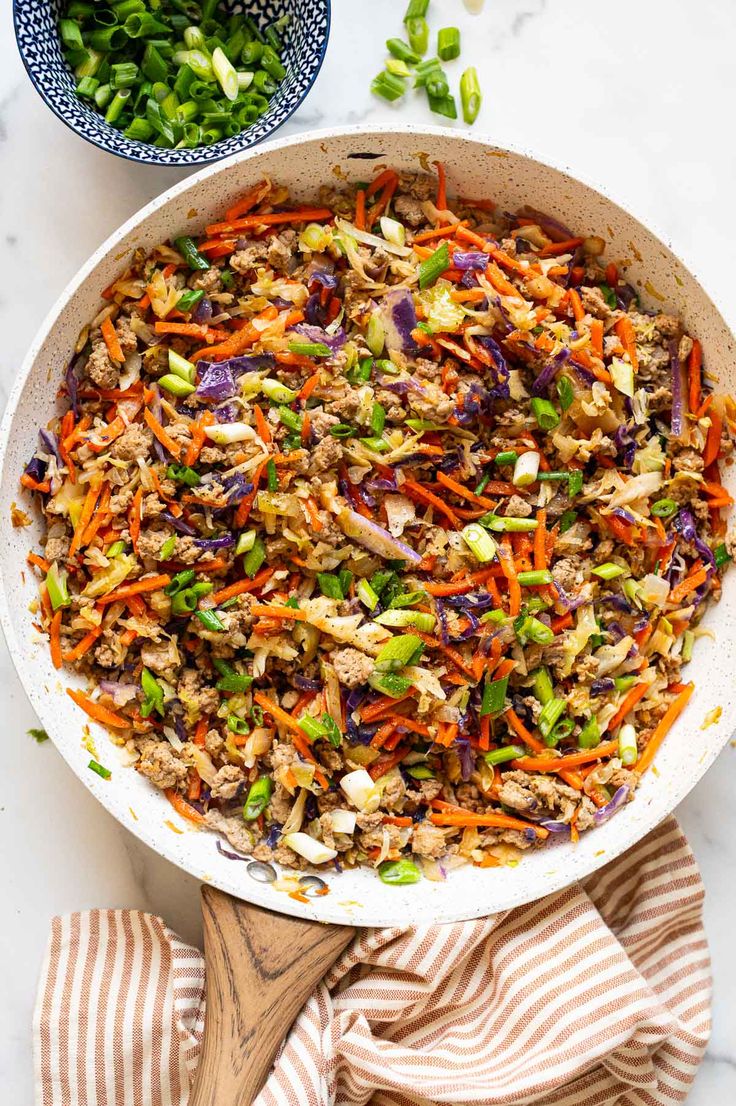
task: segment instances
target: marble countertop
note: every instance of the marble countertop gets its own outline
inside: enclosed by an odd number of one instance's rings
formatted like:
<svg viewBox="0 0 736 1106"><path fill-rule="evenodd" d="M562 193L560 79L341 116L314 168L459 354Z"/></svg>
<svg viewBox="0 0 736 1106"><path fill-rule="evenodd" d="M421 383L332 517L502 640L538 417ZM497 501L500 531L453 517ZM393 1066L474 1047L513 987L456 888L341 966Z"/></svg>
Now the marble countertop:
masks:
<svg viewBox="0 0 736 1106"><path fill-rule="evenodd" d="M736 6L729 0L620 0L614 5L591 4L588 0L487 0L481 14L471 15L459 0L432 0L438 25L459 24L465 39L461 62L478 66L485 102L475 129L600 182L622 204L664 231L735 323L730 271L736 236L725 217L733 202L736 147L720 125L736 95L733 43L736 33ZM35 722L4 644L0 643L5 786L0 801L0 853L7 882L0 911L0 955L5 993L0 1009L0 1081L3 1102L31 1106L30 1018L40 960L52 914L87 907L137 907L160 914L186 939L200 941L197 883L130 836L82 789L50 744L39 746L25 733ZM28 81L15 51L8 2L0 15L0 238L4 263L0 269L0 405L4 401L33 333L64 284L99 243L137 208L181 177L181 171L144 168L102 153L73 135L43 105ZM715 1106L736 1101L736 1018L733 1005L736 971L732 948L736 823L730 792L736 768L736 750L729 747L678 812L698 858L707 890L706 924L713 957L715 988L713 1035L709 1052L688 1101L689 1106ZM436 123L419 97L398 109L373 99L367 88L384 55L383 39L399 32L404 0L333 0L333 28L327 59L308 100L283 129L284 134L335 124L387 123L394 118ZM725 249L715 238L725 234Z"/></svg>

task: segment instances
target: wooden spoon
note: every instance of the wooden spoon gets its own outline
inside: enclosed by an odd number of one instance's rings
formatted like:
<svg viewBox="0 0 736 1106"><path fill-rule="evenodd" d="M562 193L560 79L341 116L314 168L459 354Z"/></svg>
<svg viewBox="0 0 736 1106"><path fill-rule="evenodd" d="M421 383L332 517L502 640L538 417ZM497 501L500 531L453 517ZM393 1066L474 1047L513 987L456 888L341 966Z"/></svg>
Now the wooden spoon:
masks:
<svg viewBox="0 0 736 1106"><path fill-rule="evenodd" d="M203 1046L188 1106L249 1106L260 1091L283 1039L313 988L355 935L353 927L307 921L272 912L236 899L214 888L203 886L202 893L206 971L206 1011Z"/></svg>

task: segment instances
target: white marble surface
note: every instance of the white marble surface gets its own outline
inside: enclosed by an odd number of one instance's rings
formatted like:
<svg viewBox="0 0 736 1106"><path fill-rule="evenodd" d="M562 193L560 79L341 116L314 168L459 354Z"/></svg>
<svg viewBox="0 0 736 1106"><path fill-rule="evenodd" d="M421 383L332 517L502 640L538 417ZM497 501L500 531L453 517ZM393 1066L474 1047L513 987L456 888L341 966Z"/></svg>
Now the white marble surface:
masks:
<svg viewBox="0 0 736 1106"><path fill-rule="evenodd" d="M475 129L604 183L611 195L670 237L734 323L731 274L736 238L731 219L736 152L728 124L736 96L733 44L736 33L736 5L730 0L618 0L610 5L581 0L487 0L481 15L469 15L459 0L432 0L437 26L455 23L464 31L463 63L478 65L486 100ZM6 884L0 908L0 962L4 987L0 1013L0 1099L11 1106L31 1106L30 1017L42 950L53 913L94 906L138 907L159 913L187 939L200 938L196 883L124 832L76 781L50 744L38 747L25 733L35 722L4 645L0 644L4 784L0 801L0 852ZM32 335L64 284L102 239L132 212L181 176L178 171L148 169L120 161L91 147L64 128L37 98L17 58L6 0L0 18L0 324L0 400L2 404ZM701 865L707 891L706 925L713 955L715 985L714 1028L710 1050L688 1102L689 1106L721 1106L736 1101L736 973L731 930L735 910L736 816L730 797L736 772L736 749L728 749L678 812ZM333 0L333 32L326 62L308 101L283 130L287 133L333 124L389 122L394 116L432 122L421 98L398 109L373 100L367 88L383 57L383 38L399 33L405 0Z"/></svg>

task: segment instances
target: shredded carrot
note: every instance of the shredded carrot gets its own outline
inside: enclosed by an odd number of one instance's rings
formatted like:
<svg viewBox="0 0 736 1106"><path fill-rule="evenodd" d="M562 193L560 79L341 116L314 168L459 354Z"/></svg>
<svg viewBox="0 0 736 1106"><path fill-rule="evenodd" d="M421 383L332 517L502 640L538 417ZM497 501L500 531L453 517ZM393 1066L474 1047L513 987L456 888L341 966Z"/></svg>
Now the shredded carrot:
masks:
<svg viewBox="0 0 736 1106"><path fill-rule="evenodd" d="M638 360L636 350L636 340L633 325L628 315L622 315L617 321L614 328L615 332L622 344L635 373L638 371Z"/></svg>
<svg viewBox="0 0 736 1106"><path fill-rule="evenodd" d="M498 545L498 558L509 586L509 616L514 617L519 614L521 607L521 588L519 584L512 554L505 541Z"/></svg>
<svg viewBox="0 0 736 1106"><path fill-rule="evenodd" d="M164 448L174 457L178 459L180 455L182 447L180 443L171 438L165 429L159 421L147 407L144 411L144 420L155 436Z"/></svg>
<svg viewBox="0 0 736 1106"><path fill-rule="evenodd" d="M477 495L439 469L436 474L438 482L443 485L449 490L454 492L457 496L477 505L486 508L486 510L492 510L496 506L491 500L484 496Z"/></svg>
<svg viewBox="0 0 736 1106"><path fill-rule="evenodd" d="M430 815L429 820L437 827L493 827L513 829L524 831L531 829L540 840L545 839L550 833L543 827L500 813L478 814L468 811L439 811Z"/></svg>
<svg viewBox="0 0 736 1106"><path fill-rule="evenodd" d="M195 808L188 803L178 792L171 788L164 790L165 796L172 806L180 816L198 825L205 825L206 821L203 815Z"/></svg>
<svg viewBox="0 0 736 1106"><path fill-rule="evenodd" d="M110 357L113 361L122 364L125 359L118 337L111 320L109 316L102 322L100 329Z"/></svg>
<svg viewBox="0 0 736 1106"><path fill-rule="evenodd" d="M47 494L50 490L51 486L49 480L37 481L29 475L25 473L21 476L20 481L21 485L31 490Z"/></svg>
<svg viewBox="0 0 736 1106"><path fill-rule="evenodd" d="M451 237L455 235L458 224L450 224L423 231L413 235L413 243L422 243L440 238Z"/></svg>
<svg viewBox="0 0 736 1106"><path fill-rule="evenodd" d="M551 628L555 634L557 634L570 627L573 623L572 615L569 611L564 614L551 620Z"/></svg>
<svg viewBox="0 0 736 1106"><path fill-rule="evenodd" d="M650 766L661 744L674 723L682 712L694 692L694 683L688 683L669 706L654 730L643 752L635 766L636 772L643 773Z"/></svg>
<svg viewBox="0 0 736 1106"><path fill-rule="evenodd" d="M49 629L49 634L50 650L52 663L55 669L59 669L62 665L61 635L61 625L63 612L60 608L53 616Z"/></svg>
<svg viewBox="0 0 736 1106"><path fill-rule="evenodd" d="M534 551L534 570L545 570L547 566L546 543L546 510L542 508L537 511L537 527L534 534L533 553Z"/></svg>
<svg viewBox="0 0 736 1106"><path fill-rule="evenodd" d="M205 428L215 422L215 415L210 411L205 411L191 429L192 437L192 442L186 452L184 459L184 464L190 466L195 463L207 439Z"/></svg>
<svg viewBox="0 0 736 1106"><path fill-rule="evenodd" d="M77 689L67 688L67 693L72 699L87 715L95 720L115 729L127 729L133 727L133 721L110 710L93 700L87 695Z"/></svg>
<svg viewBox="0 0 736 1106"><path fill-rule="evenodd" d="M556 758L546 758L542 756L535 758L525 757L511 762L512 767L527 771L540 772L554 772L559 773L563 770L577 767L595 760L605 759L615 754L618 749L618 738L601 744L592 749L566 755Z"/></svg>
<svg viewBox="0 0 736 1106"><path fill-rule="evenodd" d="M202 747L205 745L206 736L208 729L208 721L206 718L202 718L197 723L192 740L195 745Z"/></svg>
<svg viewBox="0 0 736 1106"><path fill-rule="evenodd" d="M290 730L306 740L306 736L303 729L299 725L297 721L291 715L272 700L263 692L258 691L253 694L254 701L276 721L286 728Z"/></svg>
<svg viewBox="0 0 736 1106"><path fill-rule="evenodd" d="M254 411L256 430L263 442L267 444L271 443L272 439L272 433L260 405L254 404Z"/></svg>
<svg viewBox="0 0 736 1106"><path fill-rule="evenodd" d="M374 702L365 707L361 707L360 712L361 719L364 723L368 723L379 720L392 714L395 710L397 705L403 701L416 695L417 691L413 688L404 694L397 697L383 696Z"/></svg>
<svg viewBox="0 0 736 1106"><path fill-rule="evenodd" d="M616 712L609 721L606 727L607 730L612 733L621 725L626 717L651 687L651 683L647 682L643 682L633 686L625 696Z"/></svg>
<svg viewBox="0 0 736 1106"><path fill-rule="evenodd" d="M722 423L722 416L713 406L709 413L711 424L708 430L705 447L703 453L703 465L705 469L719 457L721 445Z"/></svg>
<svg viewBox="0 0 736 1106"><path fill-rule="evenodd" d="M695 339L688 360L688 371L689 381L688 404L690 412L694 413L699 409L701 401L702 361L702 346L699 340Z"/></svg>
<svg viewBox="0 0 736 1106"><path fill-rule="evenodd" d="M26 559L29 564L39 568L43 572L47 574L51 567L51 563L36 553L31 552L27 555Z"/></svg>
<svg viewBox="0 0 736 1106"><path fill-rule="evenodd" d="M208 334L209 330L207 326L194 323L183 323L158 320L154 326L156 333L161 334L169 334L195 338L205 340Z"/></svg>
<svg viewBox="0 0 736 1106"><path fill-rule="evenodd" d="M531 734L524 725L516 713L512 708L508 708L504 713L504 717L515 734L530 748L536 752L546 752L546 747L542 742Z"/></svg>
<svg viewBox="0 0 736 1106"><path fill-rule="evenodd" d="M274 573L275 568L267 567L258 572L252 579L246 578L230 585L214 593L209 597L212 601L214 605L219 605L224 602L241 594L247 593L258 589L262 587Z"/></svg>
<svg viewBox="0 0 736 1106"><path fill-rule="evenodd" d="M590 326L591 347L598 358L602 359L603 355L603 345L604 331L603 322L598 319L592 319Z"/></svg>
<svg viewBox="0 0 736 1106"><path fill-rule="evenodd" d="M670 593L670 600L675 603L679 603L688 595L707 581L708 577L706 566L701 566L672 589Z"/></svg>
<svg viewBox="0 0 736 1106"><path fill-rule="evenodd" d="M102 633L102 626L94 627L70 650L63 654L63 660L70 663L79 659L86 654Z"/></svg>
<svg viewBox="0 0 736 1106"><path fill-rule="evenodd" d="M565 253L571 253L581 245L584 239L577 237L558 242L554 242L544 247L540 252L538 256L542 258L547 258L559 255Z"/></svg>
<svg viewBox="0 0 736 1106"><path fill-rule="evenodd" d="M92 518L99 497L102 478L98 473L90 482L80 517L71 542L68 557L73 557L80 548L84 533Z"/></svg>
<svg viewBox="0 0 736 1106"><path fill-rule="evenodd" d="M226 210L225 215L227 221L231 222L241 217L252 210L256 205L264 200L271 190L271 183L268 179L264 179L249 189L240 200Z"/></svg>
<svg viewBox="0 0 736 1106"><path fill-rule="evenodd" d="M365 230L366 224L366 211L365 202L366 198L365 189L359 187L356 192L356 199L354 223L358 230Z"/></svg>
<svg viewBox="0 0 736 1106"><path fill-rule="evenodd" d="M298 609L285 606L259 605L255 605L251 608L251 612L254 617L266 617L281 620L306 621L306 613Z"/></svg>
<svg viewBox="0 0 736 1106"><path fill-rule="evenodd" d="M161 574L141 579L131 584L122 586L97 600L97 604L106 605L110 603L128 599L129 597L166 587L171 581L171 577L167 574Z"/></svg>
<svg viewBox="0 0 736 1106"><path fill-rule="evenodd" d="M296 222L326 221L333 218L333 212L327 208L310 208L306 207L289 211L246 215L245 217L206 226L207 235L229 234L262 226L272 226L280 224Z"/></svg>
<svg viewBox="0 0 736 1106"><path fill-rule="evenodd" d="M317 504L313 497L309 496L306 500L305 503L310 523L315 532L319 532L324 528L322 520L320 518Z"/></svg>
<svg viewBox="0 0 736 1106"><path fill-rule="evenodd" d="M446 517L451 524L457 529L459 529L459 521L457 516L454 511L443 502L440 498L420 484L413 480L406 479L402 485L402 489L406 495L413 499L417 499L433 507Z"/></svg>
<svg viewBox="0 0 736 1106"><path fill-rule="evenodd" d="M368 770L369 774L374 781L380 778L386 774L403 760L409 750L407 746L402 746L388 756L382 757L371 765Z"/></svg>
<svg viewBox="0 0 736 1106"><path fill-rule="evenodd" d="M132 544L137 555L138 552L138 541L140 536L141 524L141 509L143 494L143 489L140 485L133 498L128 514L129 530Z"/></svg>
<svg viewBox="0 0 736 1106"><path fill-rule="evenodd" d="M575 321L579 322L585 317L585 311L578 293L575 289L571 288L568 291L569 301L571 305Z"/></svg>

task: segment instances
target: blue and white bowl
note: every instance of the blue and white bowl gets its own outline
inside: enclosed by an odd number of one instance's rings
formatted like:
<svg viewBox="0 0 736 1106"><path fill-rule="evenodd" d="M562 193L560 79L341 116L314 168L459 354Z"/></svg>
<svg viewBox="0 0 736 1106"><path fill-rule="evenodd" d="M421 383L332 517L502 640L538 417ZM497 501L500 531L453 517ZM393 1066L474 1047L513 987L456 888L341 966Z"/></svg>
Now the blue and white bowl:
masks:
<svg viewBox="0 0 736 1106"><path fill-rule="evenodd" d="M57 27L63 0L13 0L13 13L17 43L26 71L39 94L59 119L83 138L102 149L130 160L157 165L197 166L213 162L251 147L269 137L292 115L306 97L320 70L326 51L330 26L330 0L229 0L224 0L224 7L233 12L247 11L262 28L288 13L291 22L284 33L284 51L282 57L287 73L265 113L236 136L194 149L165 149L127 138L123 133L105 122L104 117L75 95L75 80L64 59Z"/></svg>

